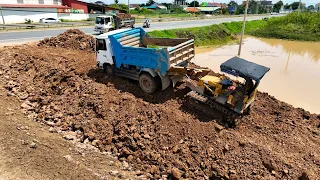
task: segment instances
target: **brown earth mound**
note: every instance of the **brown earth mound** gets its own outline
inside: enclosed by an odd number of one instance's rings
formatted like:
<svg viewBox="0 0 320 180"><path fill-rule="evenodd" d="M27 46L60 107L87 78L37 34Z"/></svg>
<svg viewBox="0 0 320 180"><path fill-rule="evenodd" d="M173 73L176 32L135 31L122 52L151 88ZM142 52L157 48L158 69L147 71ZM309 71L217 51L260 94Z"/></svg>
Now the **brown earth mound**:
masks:
<svg viewBox="0 0 320 180"><path fill-rule="evenodd" d="M72 49L77 50L93 51L95 46L95 40L93 36L87 35L83 32L81 30L75 29L70 29L56 37L46 38L38 43L38 46L50 46L68 48Z"/></svg>
<svg viewBox="0 0 320 180"><path fill-rule="evenodd" d="M63 131L69 130L73 131L80 130L83 134L81 140L91 142L102 150L111 151L118 155L119 159L133 164L139 174L144 174L148 177L156 179L167 176L173 179L187 178L192 179L287 179L302 178L317 179L320 175L320 115L312 114L303 110L284 103L265 93L259 93L250 115L243 117L235 128L226 128L218 124L219 120L210 118L186 108L183 104L185 94L189 91L184 83L151 96L142 92L136 82L116 77L106 77L102 71L95 68L94 54L83 51L54 47L25 46L2 49L0 53L0 70L7 82L8 95L16 95L22 100L22 106L30 117L38 121L46 123Z"/></svg>

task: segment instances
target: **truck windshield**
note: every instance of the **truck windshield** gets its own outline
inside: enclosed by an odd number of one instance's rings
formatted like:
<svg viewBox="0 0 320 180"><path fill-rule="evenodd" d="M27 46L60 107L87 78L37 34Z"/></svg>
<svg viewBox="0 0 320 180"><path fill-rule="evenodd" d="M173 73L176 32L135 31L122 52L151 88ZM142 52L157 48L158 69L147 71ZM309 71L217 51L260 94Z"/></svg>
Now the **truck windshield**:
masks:
<svg viewBox="0 0 320 180"><path fill-rule="evenodd" d="M94 23L99 24L104 24L104 18L100 17L96 17L96 22Z"/></svg>
<svg viewBox="0 0 320 180"><path fill-rule="evenodd" d="M106 44L104 39L97 39L96 44L96 51L103 50L108 50L106 48Z"/></svg>

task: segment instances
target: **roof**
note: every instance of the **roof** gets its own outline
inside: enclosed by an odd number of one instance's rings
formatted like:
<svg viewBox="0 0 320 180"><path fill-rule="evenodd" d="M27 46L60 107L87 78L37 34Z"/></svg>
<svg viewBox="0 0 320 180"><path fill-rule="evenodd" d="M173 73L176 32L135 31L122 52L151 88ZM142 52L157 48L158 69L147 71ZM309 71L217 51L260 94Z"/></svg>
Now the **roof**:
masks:
<svg viewBox="0 0 320 180"><path fill-rule="evenodd" d="M264 5L273 5L272 2L273 1L261 1L261 4Z"/></svg>
<svg viewBox="0 0 320 180"><path fill-rule="evenodd" d="M270 70L270 68L251 62L245 60L236 56L228 60L222 64L220 66L221 71L226 73L245 78L247 77L257 81L261 80L266 73Z"/></svg>
<svg viewBox="0 0 320 180"><path fill-rule="evenodd" d="M200 7L213 7L213 3L211 2L202 2L200 5ZM221 7L221 4L219 3L214 3L214 6L217 7Z"/></svg>
<svg viewBox="0 0 320 180"><path fill-rule="evenodd" d="M130 4L130 8L134 8L139 7L139 4Z"/></svg>
<svg viewBox="0 0 320 180"><path fill-rule="evenodd" d="M199 7L197 8L201 10L199 11L205 12L203 11L212 12L213 11L213 7ZM220 7L214 7L214 10L220 9Z"/></svg>
<svg viewBox="0 0 320 180"><path fill-rule="evenodd" d="M0 5L4 8L54 8L65 9L69 9L71 8L67 6L57 5L52 5L36 4L2 4Z"/></svg>
<svg viewBox="0 0 320 180"><path fill-rule="evenodd" d="M163 9L168 9L166 7L161 4L155 3L149 6L145 6L142 8L150 9L154 9L158 8Z"/></svg>
<svg viewBox="0 0 320 180"><path fill-rule="evenodd" d="M200 9L192 7L189 7L185 9L187 10L185 11L190 12L200 12Z"/></svg>
<svg viewBox="0 0 320 180"><path fill-rule="evenodd" d="M105 10L114 10L125 11L121 9L120 9L107 6L103 8L105 8Z"/></svg>

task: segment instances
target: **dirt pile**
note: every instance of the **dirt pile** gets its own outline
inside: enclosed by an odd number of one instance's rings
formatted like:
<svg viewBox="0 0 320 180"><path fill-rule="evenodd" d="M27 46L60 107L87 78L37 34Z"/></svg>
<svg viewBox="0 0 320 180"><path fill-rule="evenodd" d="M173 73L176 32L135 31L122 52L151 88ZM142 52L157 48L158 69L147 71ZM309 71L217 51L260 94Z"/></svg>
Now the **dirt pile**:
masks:
<svg viewBox="0 0 320 180"><path fill-rule="evenodd" d="M302 177L308 177L315 180L320 174L320 115L312 114L279 101L265 93L259 93L251 114L242 118L236 128L227 128L217 123L217 119L211 119L186 108L183 104L184 94L189 91L183 82L174 89L170 88L153 96L147 95L141 91L135 82L116 77L106 77L102 71L95 68L94 54L85 52L54 47L46 47L22 46L2 49L0 53L0 69L2 76L6 78L8 95L18 96L22 100L22 105L29 117L54 127L59 131L79 131L83 132L78 138L87 143L89 142L102 150L111 151L122 161L126 161L133 164L138 175L143 174L147 177L157 179L162 177L199 179L235 179L239 178L258 179L292 179Z"/></svg>
<svg viewBox="0 0 320 180"><path fill-rule="evenodd" d="M94 50L95 44L95 40L93 36L85 34L85 33L80 30L76 29L70 29L56 37L46 38L38 43L38 46L50 46L68 48L76 50L84 50L90 52Z"/></svg>

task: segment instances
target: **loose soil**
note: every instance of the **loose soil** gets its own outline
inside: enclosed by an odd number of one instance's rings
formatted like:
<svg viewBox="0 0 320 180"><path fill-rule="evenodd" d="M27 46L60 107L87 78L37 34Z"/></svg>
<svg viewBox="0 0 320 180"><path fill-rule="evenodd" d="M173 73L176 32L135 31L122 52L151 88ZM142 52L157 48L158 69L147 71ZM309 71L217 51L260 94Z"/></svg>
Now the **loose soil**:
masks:
<svg viewBox="0 0 320 180"><path fill-rule="evenodd" d="M74 140L69 142L56 134L56 129L47 125L29 120L27 116L21 112L21 101L16 97L6 91L3 83L5 80L0 76L0 116L1 120L0 127L0 180L14 179L18 180L35 179L105 179L117 179L119 175L124 178L135 179L135 175L128 171L122 169L123 165L118 161L116 157L106 153L101 153L98 149L91 145L78 142ZM66 138L69 132L63 132ZM117 172L116 176L110 174Z"/></svg>
<svg viewBox="0 0 320 180"><path fill-rule="evenodd" d="M213 119L189 109L184 106L184 96L189 90L183 82L172 88L150 95L145 94L138 86L137 82L117 77L107 77L105 73L95 67L95 54L88 49L78 50L78 45L76 41L70 46L45 44L41 45L26 45L2 48L0 52L0 71L5 81L8 94L17 96L21 99L23 108L31 119L53 126L63 132L78 132L77 139L82 142L93 144L102 151L112 152L121 161L126 161L132 164L136 171L137 175L143 174L151 179L167 178L178 179L184 178L197 179L317 179L320 175L320 115L313 114L280 101L265 93L259 92L250 115L242 117L235 128L230 128L219 119Z"/></svg>

